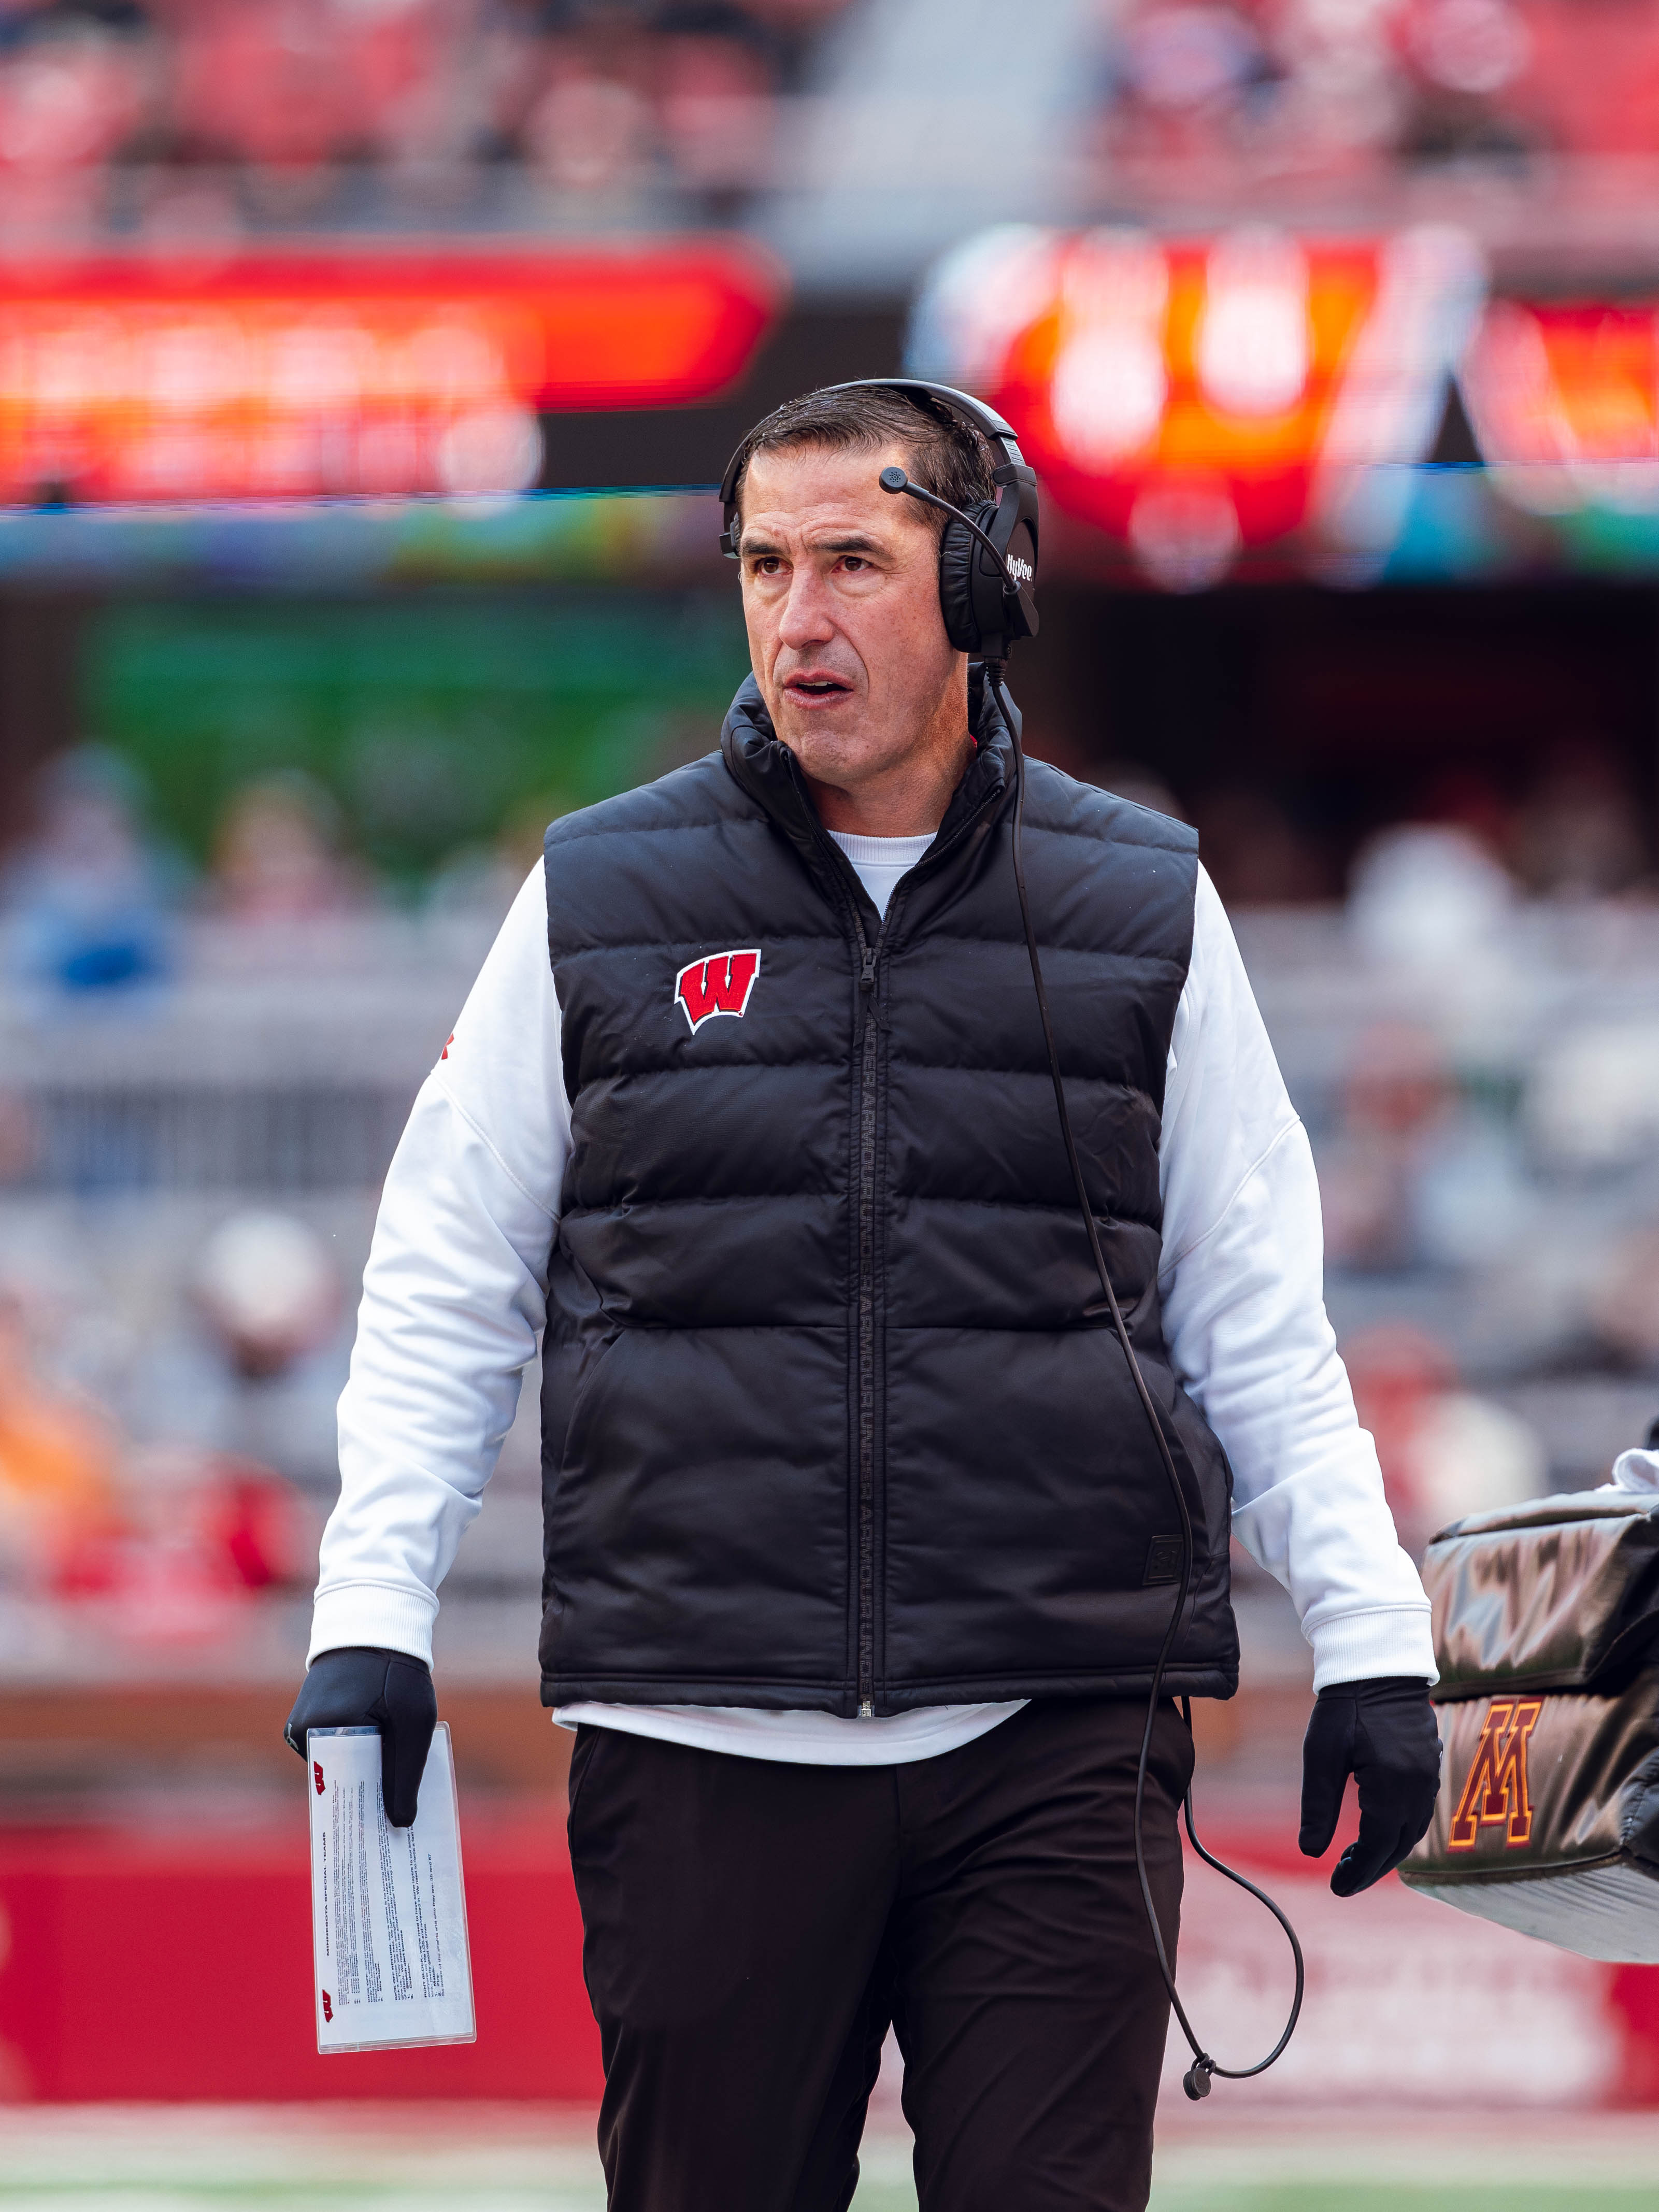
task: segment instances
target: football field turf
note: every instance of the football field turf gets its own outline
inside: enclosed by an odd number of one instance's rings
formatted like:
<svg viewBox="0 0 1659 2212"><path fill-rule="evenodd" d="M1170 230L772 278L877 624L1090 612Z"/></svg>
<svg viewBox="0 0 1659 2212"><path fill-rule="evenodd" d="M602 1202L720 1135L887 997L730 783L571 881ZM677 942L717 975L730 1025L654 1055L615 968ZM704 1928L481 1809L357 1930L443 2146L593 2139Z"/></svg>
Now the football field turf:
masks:
<svg viewBox="0 0 1659 2212"><path fill-rule="evenodd" d="M521 2107L0 2107L0 2212L603 2212L604 2198L588 2114ZM1659 2116L1549 2117L1358 2116L1339 2120L1289 2113L1172 2124L1164 2130L1152 2212L1659 2212ZM915 2212L906 2139L889 2124L869 2139L854 2212Z"/></svg>

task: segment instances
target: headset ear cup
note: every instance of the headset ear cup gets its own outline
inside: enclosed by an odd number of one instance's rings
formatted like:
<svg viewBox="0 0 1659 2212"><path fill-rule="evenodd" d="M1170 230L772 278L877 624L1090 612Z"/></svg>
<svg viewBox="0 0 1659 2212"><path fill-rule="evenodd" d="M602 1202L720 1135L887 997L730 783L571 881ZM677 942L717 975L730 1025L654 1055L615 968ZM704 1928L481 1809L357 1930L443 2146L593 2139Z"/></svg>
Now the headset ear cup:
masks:
<svg viewBox="0 0 1659 2212"><path fill-rule="evenodd" d="M981 651L984 636L998 626L994 619L988 624L982 620L986 599L994 601L1000 614L1002 596L1000 578L978 576L975 557L980 550L977 540L957 521L947 521L939 543L939 596L947 637L954 649L975 655ZM965 511L988 532L998 511L995 501L979 501Z"/></svg>

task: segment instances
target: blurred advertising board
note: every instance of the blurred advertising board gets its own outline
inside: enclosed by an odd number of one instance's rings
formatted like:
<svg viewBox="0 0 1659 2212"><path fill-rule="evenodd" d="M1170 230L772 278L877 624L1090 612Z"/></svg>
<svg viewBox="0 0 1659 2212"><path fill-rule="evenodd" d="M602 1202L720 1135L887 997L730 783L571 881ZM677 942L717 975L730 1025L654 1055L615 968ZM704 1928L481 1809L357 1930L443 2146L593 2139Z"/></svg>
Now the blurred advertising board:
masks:
<svg viewBox="0 0 1659 2212"><path fill-rule="evenodd" d="M1628 549L1659 547L1659 302L1651 298L1541 300L1510 297L1491 302L1462 365L1462 386L1469 416L1496 486L1504 498L1528 514L1550 518L1600 517L1615 544L1621 538Z"/></svg>
<svg viewBox="0 0 1659 2212"><path fill-rule="evenodd" d="M488 842L513 823L537 851L547 820L641 781L710 748L747 663L740 618L727 594L613 588L362 598L120 600L89 611L82 628L82 697L101 739L135 769L190 867L208 868L226 812L249 777L301 774L327 799L352 849L389 880L412 887L470 842Z"/></svg>
<svg viewBox="0 0 1659 2212"><path fill-rule="evenodd" d="M0 1835L0 2098L16 2102L154 2100L295 2102L329 2097L596 2100L602 2081L598 2039L580 1973L581 1930L558 1807L465 1824L468 1911L477 1984L479 2039L472 2046L319 2059L314 2047L304 1828L252 1832L182 1823L170 1833L99 1831ZM1310 1956L1308 2010L1282 2066L1248 2088L1219 2084L1218 2110L1434 2106L1536 2113L1659 2103L1659 1969L1599 1966L1413 1898L1390 1878L1362 1899L1338 1903L1318 1875L1291 1874L1283 1849L1241 1833L1207 1839L1272 1887L1294 1914ZM1248 2063L1269 2045L1283 2019L1291 1978L1285 1944L1272 1923L1209 1874L1192 1871L1183 1910L1181 1972L1186 2000L1224 2063ZM1165 2091L1178 2107L1184 2051L1172 2033Z"/></svg>
<svg viewBox="0 0 1659 2212"><path fill-rule="evenodd" d="M780 304L781 278L771 261L740 240L692 240L605 247L316 246L0 262L0 502L21 504L523 492L542 478L541 412L678 405L714 397L741 376Z"/></svg>
<svg viewBox="0 0 1659 2212"><path fill-rule="evenodd" d="M1057 508L1121 544L1152 582L1188 590L1222 580L1243 557L1286 547L1297 565L1360 566L1385 555L1399 532L1403 472L1428 457L1442 420L1448 383L1481 309L1486 272L1474 241L1446 226L1420 226L1374 239L1305 239L1249 225L1206 239L1167 239L1127 227L1069 234L1011 225L972 240L939 265L918 303L910 343L913 368L972 386L1010 417Z"/></svg>
<svg viewBox="0 0 1659 2212"><path fill-rule="evenodd" d="M248 594L345 593L441 585L643 584L675 586L730 582L717 550L721 511L710 494L627 490L439 497L416 495L363 498L223 499L43 508L0 506L0 588L84 592L210 590Z"/></svg>
<svg viewBox="0 0 1659 2212"><path fill-rule="evenodd" d="M1344 584L1488 581L1564 573L1644 576L1659 572L1659 305L1650 283L1550 299L1492 286L1474 240L1447 225L1417 225L1375 237L1306 236L1249 223L1200 238L1118 226L1078 232L1007 224L972 239L940 261L919 294L910 328L908 368L977 391L1012 420L1051 501L1045 556L1074 573L1193 591L1231 579L1309 576Z"/></svg>

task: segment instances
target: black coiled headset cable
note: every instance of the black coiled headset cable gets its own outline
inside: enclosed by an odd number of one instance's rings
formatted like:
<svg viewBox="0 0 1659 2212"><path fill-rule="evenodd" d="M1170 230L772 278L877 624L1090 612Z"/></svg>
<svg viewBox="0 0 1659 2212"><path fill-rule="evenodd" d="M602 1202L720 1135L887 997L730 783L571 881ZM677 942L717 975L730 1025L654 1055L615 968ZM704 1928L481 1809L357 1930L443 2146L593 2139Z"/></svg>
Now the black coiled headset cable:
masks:
<svg viewBox="0 0 1659 2212"><path fill-rule="evenodd" d="M1109 1313L1154 1440L1179 1516L1182 1562L1176 1600L1154 1666L1137 1769L1133 1824L1136 1867L1143 1905L1171 2008L1194 2056L1183 2078L1183 2089L1194 2101L1208 2096L1212 2077L1243 2081L1264 2073L1282 2055L1294 2033L1304 1997L1305 1973L1303 1950L1290 1919L1270 1895L1212 1853L1196 1833L1190 1783L1182 1802L1186 1829L1194 1850L1204 1862L1260 1901L1280 1924L1291 1949L1295 1971L1295 1991L1285 2028L1269 2053L1250 2067L1224 2067L1201 2046L1176 1989L1147 1875L1143 1840L1143 1807L1152 1742L1168 1665L1191 1591L1196 1554L1192 1517L1164 1426L1139 1362L1109 1270L1073 1130L1025 882L1022 844L1025 791L1025 763L1018 718L1004 686L1004 661L988 657L981 661L987 684L994 693L1012 748L1015 787L1011 851L1018 902L1061 1135L1080 1213L1102 1291L1102 1299L1085 1310L1085 1319ZM902 470L889 467L880 473L881 489L890 493L903 492L952 516L973 532L1006 576L1004 558L987 533L963 511L909 481ZM1190 1699L1182 1698L1180 1709L1190 1729Z"/></svg>

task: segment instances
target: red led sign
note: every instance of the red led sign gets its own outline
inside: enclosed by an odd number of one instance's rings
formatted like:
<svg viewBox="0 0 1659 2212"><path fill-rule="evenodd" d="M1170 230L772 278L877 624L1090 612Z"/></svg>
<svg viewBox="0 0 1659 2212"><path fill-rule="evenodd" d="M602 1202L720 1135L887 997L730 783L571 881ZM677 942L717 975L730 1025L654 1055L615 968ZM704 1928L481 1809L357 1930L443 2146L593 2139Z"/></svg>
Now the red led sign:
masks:
<svg viewBox="0 0 1659 2212"><path fill-rule="evenodd" d="M1505 491L1520 503L1543 513L1568 512L1598 503L1652 511L1659 503L1659 307L1652 301L1538 302L1507 298L1492 301L1462 369L1462 389L1481 452Z"/></svg>
<svg viewBox="0 0 1659 2212"><path fill-rule="evenodd" d="M58 489L73 499L128 501L360 494L513 492L536 483L541 465L539 411L670 405L712 397L741 375L778 306L781 282L771 263L735 242L695 243L612 252L250 252L234 257L104 258L63 264L0 264L0 501L29 501Z"/></svg>

